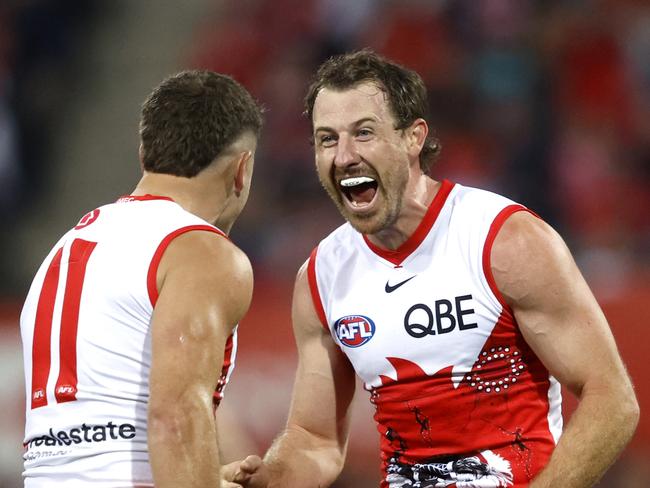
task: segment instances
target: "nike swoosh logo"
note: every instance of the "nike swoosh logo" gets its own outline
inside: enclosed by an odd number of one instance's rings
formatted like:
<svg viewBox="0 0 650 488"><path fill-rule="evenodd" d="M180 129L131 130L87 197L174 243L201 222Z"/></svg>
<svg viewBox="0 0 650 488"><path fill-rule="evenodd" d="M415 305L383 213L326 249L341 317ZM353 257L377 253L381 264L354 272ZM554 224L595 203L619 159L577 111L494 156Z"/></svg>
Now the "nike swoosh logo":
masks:
<svg viewBox="0 0 650 488"><path fill-rule="evenodd" d="M396 284L391 286L387 280L385 287L385 292L387 293L391 293L409 281L417 276L418 275L415 275L411 277Z"/></svg>

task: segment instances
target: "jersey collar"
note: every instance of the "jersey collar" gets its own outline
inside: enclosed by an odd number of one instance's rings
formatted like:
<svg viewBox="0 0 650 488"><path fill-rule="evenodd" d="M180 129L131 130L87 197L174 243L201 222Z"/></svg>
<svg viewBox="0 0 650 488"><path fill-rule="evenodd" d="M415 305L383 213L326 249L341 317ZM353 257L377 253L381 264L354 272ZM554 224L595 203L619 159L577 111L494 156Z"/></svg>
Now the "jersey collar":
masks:
<svg viewBox="0 0 650 488"><path fill-rule="evenodd" d="M412 235L400 246L396 250L384 249L372 243L365 234L362 235L365 242L372 252L395 265L398 266L411 254L418 248L433 226L453 187L454 183L446 179L441 181L441 186L431 203L424 217Z"/></svg>
<svg viewBox="0 0 650 488"><path fill-rule="evenodd" d="M147 194L143 195L129 195L121 196L117 201L117 203L125 203L135 201L141 201L160 200L173 201L173 199L169 197Z"/></svg>

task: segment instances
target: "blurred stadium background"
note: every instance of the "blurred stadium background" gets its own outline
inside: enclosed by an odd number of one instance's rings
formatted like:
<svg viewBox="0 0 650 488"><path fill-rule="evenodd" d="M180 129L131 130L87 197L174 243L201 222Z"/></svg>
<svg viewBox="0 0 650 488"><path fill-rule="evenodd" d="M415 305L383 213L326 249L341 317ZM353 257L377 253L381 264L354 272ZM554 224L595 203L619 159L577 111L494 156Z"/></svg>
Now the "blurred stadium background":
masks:
<svg viewBox="0 0 650 488"><path fill-rule="evenodd" d="M607 314L638 391L642 409L641 423L633 442L599 487L650 487L650 423L644 409L650 408L650 331L650 2L643 0L193 0L2 0L0 7L0 459L0 487L20 487L24 395L18 321L21 302L35 270L55 240L88 210L130 192L139 177L137 127L140 103L164 76L179 69L201 67L231 74L250 89L267 108L267 124L258 154L252 197L233 233L233 239L251 256L257 277L252 310L241 324L240 356L223 409L226 458L263 451L285 422L296 356L290 330L289 307L293 275L315 244L341 221L315 177L308 122L302 117L302 97L314 67L331 54L368 46L415 69L424 77L431 94L431 123L443 143L442 158L432 171L433 176L498 191L533 208L562 233ZM354 409L353 436L347 466L337 488L378 486L378 441L365 391L359 390ZM576 402L568 400L567 415Z"/></svg>

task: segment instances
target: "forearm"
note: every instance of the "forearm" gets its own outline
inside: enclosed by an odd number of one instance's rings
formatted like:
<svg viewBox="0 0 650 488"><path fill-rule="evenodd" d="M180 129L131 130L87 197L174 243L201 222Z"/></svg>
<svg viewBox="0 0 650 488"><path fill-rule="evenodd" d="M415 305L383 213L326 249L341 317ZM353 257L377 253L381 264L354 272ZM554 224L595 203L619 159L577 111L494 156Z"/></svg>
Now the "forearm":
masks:
<svg viewBox="0 0 650 488"><path fill-rule="evenodd" d="M278 488L290 486L294 488L324 488L330 486L340 474L343 466L345 454L345 446L340 446L330 441L326 441L299 428L289 428L285 430L274 442L264 458L264 462L268 467L271 477L269 488Z"/></svg>
<svg viewBox="0 0 650 488"><path fill-rule="evenodd" d="M219 476L220 465L215 423L211 410L197 412L195 409L174 409L174 411L152 417L150 416L148 432L150 463L156 488L178 487L215 488L220 487Z"/></svg>
<svg viewBox="0 0 650 488"><path fill-rule="evenodd" d="M633 435L639 417L638 406L631 388L619 395L610 390L602 390L583 394L578 407L566 427L547 466L531 483L530 488L547 488L561 486L565 488L585 488L594 485L618 456Z"/></svg>

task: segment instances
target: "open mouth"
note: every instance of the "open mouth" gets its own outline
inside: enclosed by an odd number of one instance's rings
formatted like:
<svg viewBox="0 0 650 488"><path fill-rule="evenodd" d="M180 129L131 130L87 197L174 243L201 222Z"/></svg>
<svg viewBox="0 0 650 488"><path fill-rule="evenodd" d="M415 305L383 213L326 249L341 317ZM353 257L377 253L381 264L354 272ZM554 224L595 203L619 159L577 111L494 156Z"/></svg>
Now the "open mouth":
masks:
<svg viewBox="0 0 650 488"><path fill-rule="evenodd" d="M376 180L370 177L364 176L359 176L357 177L350 177L342 179L339 183L342 192L350 204L354 208L361 209L369 206L374 200L377 193L378 184Z"/></svg>

